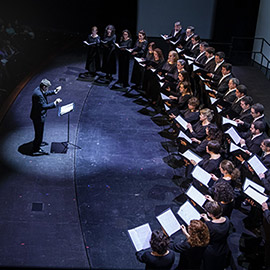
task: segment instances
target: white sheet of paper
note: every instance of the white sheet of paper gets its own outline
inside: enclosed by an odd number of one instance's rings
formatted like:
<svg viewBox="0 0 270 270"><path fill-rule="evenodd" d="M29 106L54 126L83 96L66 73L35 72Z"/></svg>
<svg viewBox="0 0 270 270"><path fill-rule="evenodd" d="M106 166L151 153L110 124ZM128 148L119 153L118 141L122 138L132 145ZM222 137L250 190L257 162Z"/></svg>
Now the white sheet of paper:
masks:
<svg viewBox="0 0 270 270"><path fill-rule="evenodd" d="M194 62L192 60L188 60L188 65L190 65Z"/></svg>
<svg viewBox="0 0 270 270"><path fill-rule="evenodd" d="M179 138L183 138L189 142L191 144L192 144L192 140L183 132L181 130L178 136Z"/></svg>
<svg viewBox="0 0 270 270"><path fill-rule="evenodd" d="M177 44L179 40L173 41L170 40L170 43L174 44L173 45Z"/></svg>
<svg viewBox="0 0 270 270"><path fill-rule="evenodd" d="M222 125L227 124L227 123L233 125L237 127L238 126L237 122L232 120L225 117L222 117Z"/></svg>
<svg viewBox="0 0 270 270"><path fill-rule="evenodd" d="M115 43L116 47L120 48L119 44L117 43Z"/></svg>
<svg viewBox="0 0 270 270"><path fill-rule="evenodd" d="M232 139L235 143L236 144L238 144L239 143L241 138L233 127L231 127L226 131L224 132L227 134L229 134Z"/></svg>
<svg viewBox="0 0 270 270"><path fill-rule="evenodd" d="M152 233L151 229L149 223L142 225L133 229L128 230L128 232L135 247L136 251L141 251L139 250L150 248L150 241Z"/></svg>
<svg viewBox="0 0 270 270"><path fill-rule="evenodd" d="M169 37L164 36L166 35L161 34L160 36L165 40L169 39L167 38Z"/></svg>
<svg viewBox="0 0 270 270"><path fill-rule="evenodd" d="M74 107L74 103L69 103L69 104L59 107L59 115L61 116L72 111L73 111Z"/></svg>
<svg viewBox="0 0 270 270"><path fill-rule="evenodd" d="M189 225L191 220L200 220L200 214L193 206L189 201L186 201L180 208L177 213L186 224Z"/></svg>
<svg viewBox="0 0 270 270"><path fill-rule="evenodd" d="M164 83L165 82L160 82L159 81L160 87L163 87Z"/></svg>
<svg viewBox="0 0 270 270"><path fill-rule="evenodd" d="M182 53L180 52L184 51L184 49L176 48L177 53Z"/></svg>
<svg viewBox="0 0 270 270"><path fill-rule="evenodd" d="M197 164L198 163L202 160L203 160L203 159L190 150L188 148L188 150L183 153L184 154L180 153L180 154L190 161L190 160L194 160Z"/></svg>
<svg viewBox="0 0 270 270"><path fill-rule="evenodd" d="M214 92L214 90L209 87L209 86L205 84L205 90Z"/></svg>
<svg viewBox="0 0 270 270"><path fill-rule="evenodd" d="M154 73L156 70L157 69L151 68L151 71Z"/></svg>
<svg viewBox="0 0 270 270"><path fill-rule="evenodd" d="M197 66L198 65L193 64L193 71L195 71L199 69L201 68Z"/></svg>
<svg viewBox="0 0 270 270"><path fill-rule="evenodd" d="M232 142L231 141L230 148L230 152L233 152L237 150L240 150L244 152L246 151L242 148L236 145Z"/></svg>
<svg viewBox="0 0 270 270"><path fill-rule="evenodd" d="M158 74L157 75L157 76L160 81L164 79L164 77L163 77Z"/></svg>
<svg viewBox="0 0 270 270"><path fill-rule="evenodd" d="M126 49L127 51L131 53L133 50L134 49Z"/></svg>
<svg viewBox="0 0 270 270"><path fill-rule="evenodd" d="M186 59L194 61L195 58L189 56L185 54L184 55L184 56Z"/></svg>
<svg viewBox="0 0 270 270"><path fill-rule="evenodd" d="M142 58L134 57L135 60L139 63L143 62L145 60Z"/></svg>
<svg viewBox="0 0 270 270"><path fill-rule="evenodd" d="M246 178L244 183L243 186L243 190L246 190L248 186L252 186L253 187L260 192L263 193L265 192L265 188L258 184L254 182L247 178Z"/></svg>
<svg viewBox="0 0 270 270"><path fill-rule="evenodd" d="M164 106L166 111L170 110L170 109L165 103Z"/></svg>
<svg viewBox="0 0 270 270"><path fill-rule="evenodd" d="M243 192L247 195L261 205L268 200L268 196L266 196L260 193L255 189L250 186L248 186L246 190Z"/></svg>
<svg viewBox="0 0 270 270"><path fill-rule="evenodd" d="M247 161L254 170L257 175L259 176L260 173L264 173L268 170L267 169L263 164L258 158L255 154L253 157L252 157Z"/></svg>
<svg viewBox="0 0 270 270"><path fill-rule="evenodd" d="M204 79L200 74L199 77L202 81L206 81L206 79Z"/></svg>
<svg viewBox="0 0 270 270"><path fill-rule="evenodd" d="M218 99L211 97L210 98L211 104L214 104Z"/></svg>
<svg viewBox="0 0 270 270"><path fill-rule="evenodd" d="M161 95L162 100L170 100L170 98L164 94L162 93L160 93Z"/></svg>
<svg viewBox="0 0 270 270"><path fill-rule="evenodd" d="M222 111L222 109L220 109L217 105L216 108L218 113Z"/></svg>
<svg viewBox="0 0 270 270"><path fill-rule="evenodd" d="M191 187L187 190L186 195L195 202L202 207L206 200L205 196L200 192L193 186L189 186Z"/></svg>
<svg viewBox="0 0 270 270"><path fill-rule="evenodd" d="M188 122L187 122L179 115L174 119L186 130L187 130L187 126Z"/></svg>
<svg viewBox="0 0 270 270"><path fill-rule="evenodd" d="M211 179L211 174L210 174L199 166L200 165L196 165L192 172L192 176L204 185L208 187L208 184Z"/></svg>
<svg viewBox="0 0 270 270"><path fill-rule="evenodd" d="M181 229L181 225L180 224L173 213L171 209L169 209L167 210L158 216L157 217L158 220L161 225L168 235L170 236L176 232Z"/></svg>

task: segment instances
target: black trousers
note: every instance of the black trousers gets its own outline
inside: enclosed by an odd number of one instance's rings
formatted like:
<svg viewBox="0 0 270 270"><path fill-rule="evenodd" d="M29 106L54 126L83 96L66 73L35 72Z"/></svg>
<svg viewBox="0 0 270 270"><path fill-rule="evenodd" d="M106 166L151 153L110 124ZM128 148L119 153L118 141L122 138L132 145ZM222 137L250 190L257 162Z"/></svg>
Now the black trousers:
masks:
<svg viewBox="0 0 270 270"><path fill-rule="evenodd" d="M37 151L39 150L43 139L44 125L45 122L43 121L37 120L33 120L34 129L35 133L35 137L33 143L33 152Z"/></svg>

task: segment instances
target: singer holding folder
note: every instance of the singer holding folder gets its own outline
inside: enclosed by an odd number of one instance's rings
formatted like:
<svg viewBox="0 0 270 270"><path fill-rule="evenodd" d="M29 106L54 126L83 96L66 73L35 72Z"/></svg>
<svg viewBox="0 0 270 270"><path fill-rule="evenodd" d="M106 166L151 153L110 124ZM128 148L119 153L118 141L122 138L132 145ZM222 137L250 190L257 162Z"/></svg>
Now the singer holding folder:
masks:
<svg viewBox="0 0 270 270"><path fill-rule="evenodd" d="M156 230L152 232L150 243L152 251L147 251L141 250L143 251L136 252L136 256L139 261L146 264L145 269L160 269L167 270L171 269L175 259L175 255L174 252L170 251L168 247L170 241L168 236L163 232L158 230Z"/></svg>

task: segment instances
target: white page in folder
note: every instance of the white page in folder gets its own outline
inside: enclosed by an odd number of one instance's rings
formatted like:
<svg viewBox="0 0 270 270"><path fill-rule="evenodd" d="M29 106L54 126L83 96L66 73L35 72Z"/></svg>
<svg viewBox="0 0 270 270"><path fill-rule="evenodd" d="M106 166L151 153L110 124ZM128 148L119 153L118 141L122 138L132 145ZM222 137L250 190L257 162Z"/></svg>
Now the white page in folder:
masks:
<svg viewBox="0 0 270 270"><path fill-rule="evenodd" d="M192 144L192 140L183 132L181 130L178 136L179 138L183 138L191 144Z"/></svg>
<svg viewBox="0 0 270 270"><path fill-rule="evenodd" d="M248 186L246 190L243 192L247 195L261 205L268 200L268 197L262 194L255 189L251 186Z"/></svg>
<svg viewBox="0 0 270 270"><path fill-rule="evenodd" d="M192 176L204 185L208 187L208 184L211 178L211 176L208 172L203 169L198 165L197 165L192 172Z"/></svg>
<svg viewBox="0 0 270 270"><path fill-rule="evenodd" d="M130 230L128 230L128 232L135 247L136 251L141 251L139 250L150 248L150 241L152 233L151 229L149 223L145 224Z"/></svg>
<svg viewBox="0 0 270 270"><path fill-rule="evenodd" d="M169 209L167 210L158 216L157 217L158 220L161 225L168 235L169 236L170 236L176 232L181 229L181 225L180 224L173 213L171 209Z"/></svg>
<svg viewBox="0 0 270 270"><path fill-rule="evenodd" d="M180 154L190 161L190 160L194 160L197 164L202 160L203 160L203 159L194 153L190 150L185 151L182 155L180 152Z"/></svg>
<svg viewBox="0 0 270 270"><path fill-rule="evenodd" d="M251 166L254 170L257 175L259 176L259 174L264 173L268 170L267 169L257 157L255 154L253 157L252 157L247 161Z"/></svg>
<svg viewBox="0 0 270 270"><path fill-rule="evenodd" d="M249 187L247 186L251 186L253 187L260 192L263 193L265 192L265 188L258 184L254 182L247 178L246 178L244 183L243 186L243 190L245 190Z"/></svg>
<svg viewBox="0 0 270 270"><path fill-rule="evenodd" d="M206 200L205 196L200 192L193 186L189 186L191 187L187 190L186 195L200 206L202 207Z"/></svg>
<svg viewBox="0 0 270 270"><path fill-rule="evenodd" d="M73 111L74 107L74 103L69 103L69 104L59 107L59 115L61 116L72 111Z"/></svg>
<svg viewBox="0 0 270 270"><path fill-rule="evenodd" d="M191 220L200 220L200 214L192 205L189 201L186 201L180 208L177 213L186 224L189 225Z"/></svg>
<svg viewBox="0 0 270 270"><path fill-rule="evenodd" d="M237 144L240 142L241 138L238 134L233 127L231 127L226 131L224 132L227 134L232 138L236 145Z"/></svg>
<svg viewBox="0 0 270 270"><path fill-rule="evenodd" d="M187 130L187 126L188 122L187 122L179 115L174 119L186 130Z"/></svg>

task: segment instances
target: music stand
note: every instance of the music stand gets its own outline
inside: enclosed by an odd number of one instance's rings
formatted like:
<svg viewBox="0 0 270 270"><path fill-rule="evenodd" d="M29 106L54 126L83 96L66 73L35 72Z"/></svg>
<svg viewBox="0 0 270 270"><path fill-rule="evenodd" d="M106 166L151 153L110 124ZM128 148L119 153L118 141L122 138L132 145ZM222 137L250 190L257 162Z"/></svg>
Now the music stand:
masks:
<svg viewBox="0 0 270 270"><path fill-rule="evenodd" d="M59 117L67 114L68 116L67 135L67 141L58 143L57 142L53 142L51 146L51 153L62 153L65 154L65 152L66 154L70 144L76 148L81 149L81 147L70 142L70 133L69 135L70 129L70 114L74 109L74 103L71 103L60 107L59 108L58 115Z"/></svg>

